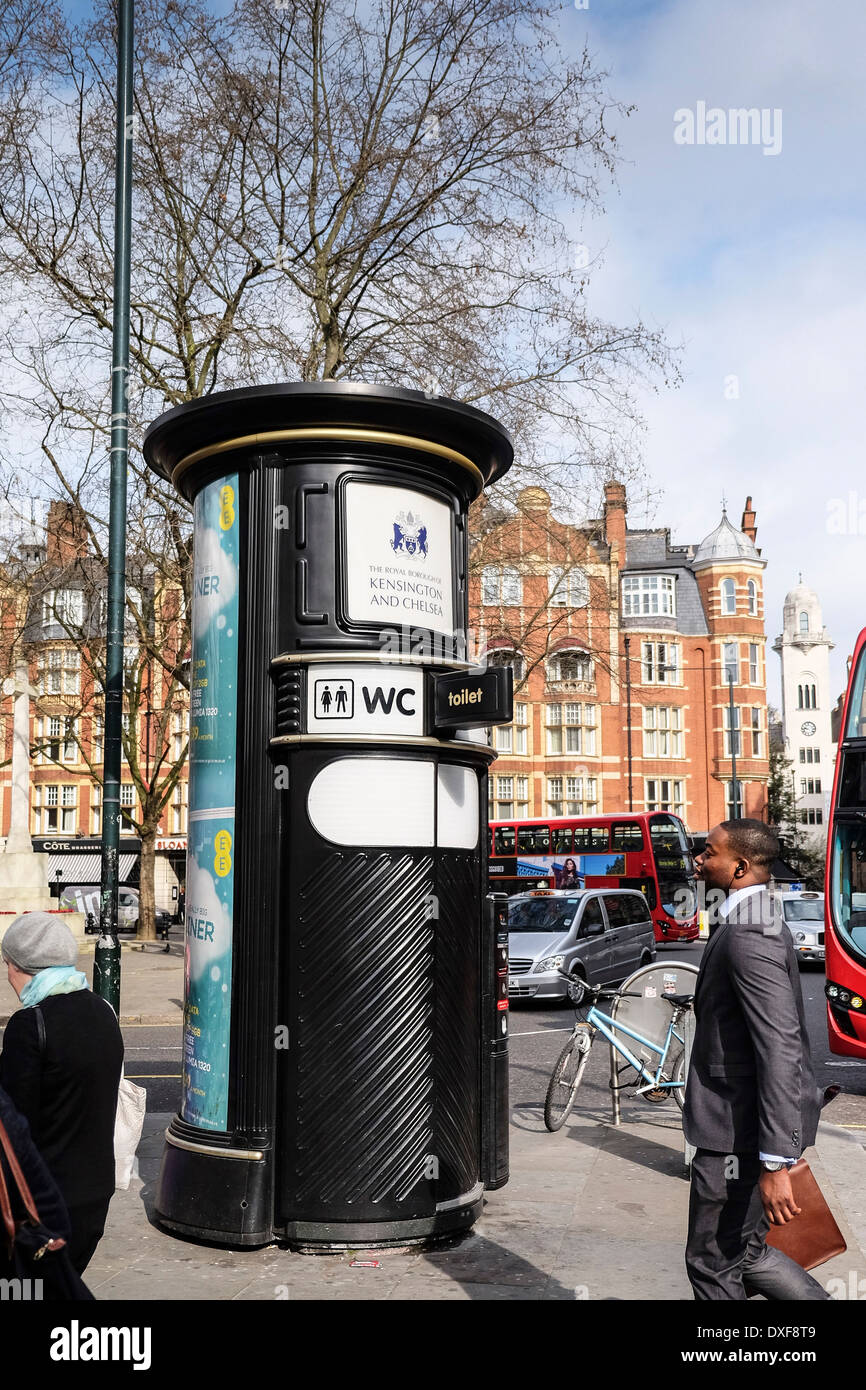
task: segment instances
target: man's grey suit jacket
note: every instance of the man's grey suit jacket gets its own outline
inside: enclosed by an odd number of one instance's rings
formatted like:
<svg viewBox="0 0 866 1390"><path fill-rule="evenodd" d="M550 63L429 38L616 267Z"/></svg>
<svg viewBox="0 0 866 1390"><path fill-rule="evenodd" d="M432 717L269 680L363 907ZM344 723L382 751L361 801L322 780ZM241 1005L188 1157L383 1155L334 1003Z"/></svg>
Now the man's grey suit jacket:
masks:
<svg viewBox="0 0 866 1390"><path fill-rule="evenodd" d="M816 1084L809 1049L797 960L789 930L766 889L736 903L727 921L722 920L705 947L695 991L696 1028L687 1082L683 1121L686 1138L695 1147L726 1153L763 1153L794 1158L814 1142L822 1098Z"/></svg>

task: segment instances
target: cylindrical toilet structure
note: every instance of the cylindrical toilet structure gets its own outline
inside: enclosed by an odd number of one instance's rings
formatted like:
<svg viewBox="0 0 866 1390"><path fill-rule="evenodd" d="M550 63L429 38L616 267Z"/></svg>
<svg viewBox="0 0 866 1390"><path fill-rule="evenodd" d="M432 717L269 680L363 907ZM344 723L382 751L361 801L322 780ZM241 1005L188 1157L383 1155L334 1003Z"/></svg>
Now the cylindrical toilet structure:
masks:
<svg viewBox="0 0 866 1390"><path fill-rule="evenodd" d="M507 925L503 906L486 895L488 745L478 725L511 717L500 673L472 674L468 650L468 504L512 464L510 437L490 416L457 403L395 388L319 383L266 386L217 394L174 409L156 420L144 440L146 462L195 505L183 1088L181 1108L168 1130L155 1208L169 1229L225 1244L260 1244L279 1237L309 1249L424 1240L467 1228L480 1211L483 1189L507 1180Z"/></svg>

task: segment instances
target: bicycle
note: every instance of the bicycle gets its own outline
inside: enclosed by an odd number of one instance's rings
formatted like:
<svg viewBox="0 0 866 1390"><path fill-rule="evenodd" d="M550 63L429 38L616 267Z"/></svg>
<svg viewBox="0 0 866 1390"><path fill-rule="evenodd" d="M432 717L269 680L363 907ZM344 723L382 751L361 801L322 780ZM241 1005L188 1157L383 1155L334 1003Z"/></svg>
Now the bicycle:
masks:
<svg viewBox="0 0 866 1390"><path fill-rule="evenodd" d="M685 1085L685 1056L683 1036L677 1030L678 1021L691 1007L694 995L662 995L673 1009L663 1047L596 1008L598 1000L642 996L627 990L605 990L568 976L567 991L573 1003L580 1005L587 994L591 996L591 1004L586 1019L577 1021L569 1041L559 1057L550 1080L545 1100L544 1118L547 1129L553 1133L561 1128L573 1108L577 1091L584 1074L592 1045L600 1033L625 1060L626 1066L635 1070L643 1084L636 1085L636 1093L654 1102L663 1101L670 1091L679 1107L683 1109ZM614 1033L614 1028L659 1055L654 1075Z"/></svg>

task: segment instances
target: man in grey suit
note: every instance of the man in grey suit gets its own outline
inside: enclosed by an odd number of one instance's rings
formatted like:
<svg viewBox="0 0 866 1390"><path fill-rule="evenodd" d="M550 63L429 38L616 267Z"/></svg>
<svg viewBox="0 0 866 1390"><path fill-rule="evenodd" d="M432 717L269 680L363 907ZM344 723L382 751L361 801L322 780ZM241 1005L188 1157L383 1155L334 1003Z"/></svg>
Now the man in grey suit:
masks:
<svg viewBox="0 0 866 1390"><path fill-rule="evenodd" d="M780 848L775 834L760 820L725 821L710 832L703 854L696 859L696 876L722 900L717 924L705 948L695 989L696 1028L688 1076L683 1119L686 1138L697 1149L692 1162L686 1267L696 1300L743 1300L756 1293L772 1300L816 1300L830 1297L819 1283L793 1261L764 1243L770 1224L783 1224L797 1215L788 1169L814 1141L822 1102L812 1068L796 957L790 935L768 892L771 865Z"/></svg>

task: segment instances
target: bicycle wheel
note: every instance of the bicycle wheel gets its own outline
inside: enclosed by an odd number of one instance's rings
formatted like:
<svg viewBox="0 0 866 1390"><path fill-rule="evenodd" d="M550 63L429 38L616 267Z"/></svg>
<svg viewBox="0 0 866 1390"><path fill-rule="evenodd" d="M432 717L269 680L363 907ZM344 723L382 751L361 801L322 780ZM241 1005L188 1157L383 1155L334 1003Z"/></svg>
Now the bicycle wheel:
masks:
<svg viewBox="0 0 866 1390"><path fill-rule="evenodd" d="M554 1132L561 1128L573 1107L578 1087L584 1073L593 1039L586 1030L579 1030L573 1035L559 1057L550 1080L545 1100L544 1116L545 1124L549 1131Z"/></svg>

